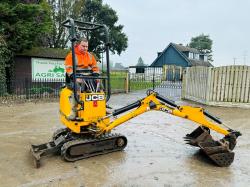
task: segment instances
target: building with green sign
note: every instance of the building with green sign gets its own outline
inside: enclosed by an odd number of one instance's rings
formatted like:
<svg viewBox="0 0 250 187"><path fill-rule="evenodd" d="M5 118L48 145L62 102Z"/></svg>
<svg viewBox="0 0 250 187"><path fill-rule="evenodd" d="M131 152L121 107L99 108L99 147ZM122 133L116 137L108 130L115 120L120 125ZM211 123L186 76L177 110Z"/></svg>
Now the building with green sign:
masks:
<svg viewBox="0 0 250 187"><path fill-rule="evenodd" d="M65 76L64 60L69 50L62 49L46 48L32 48L34 49L23 51L25 52L20 53L15 56L15 61L13 71L13 80L31 80L32 82L41 81L49 82L50 81L59 81L64 82Z"/></svg>

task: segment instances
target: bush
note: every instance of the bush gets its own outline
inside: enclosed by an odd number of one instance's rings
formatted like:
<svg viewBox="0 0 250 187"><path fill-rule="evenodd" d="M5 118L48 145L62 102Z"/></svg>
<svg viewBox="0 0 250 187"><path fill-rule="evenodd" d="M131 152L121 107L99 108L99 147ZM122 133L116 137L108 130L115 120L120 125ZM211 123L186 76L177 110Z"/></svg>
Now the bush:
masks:
<svg viewBox="0 0 250 187"><path fill-rule="evenodd" d="M5 41L3 37L0 34L0 95L2 95L6 93L7 92L6 77L5 69L7 64L8 64L10 59L11 53L8 49Z"/></svg>
<svg viewBox="0 0 250 187"><path fill-rule="evenodd" d="M30 89L29 88L29 93L32 94L40 94L49 93L53 93L54 91L54 89L50 87L34 87Z"/></svg>

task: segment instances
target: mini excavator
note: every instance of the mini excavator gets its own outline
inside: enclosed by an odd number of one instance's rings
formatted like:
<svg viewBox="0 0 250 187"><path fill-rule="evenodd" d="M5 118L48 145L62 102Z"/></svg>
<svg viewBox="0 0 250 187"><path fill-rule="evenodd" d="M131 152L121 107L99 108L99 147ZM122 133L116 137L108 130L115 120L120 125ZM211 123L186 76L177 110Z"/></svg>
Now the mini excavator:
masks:
<svg viewBox="0 0 250 187"><path fill-rule="evenodd" d="M68 19L62 23L69 31L72 50L73 74L72 79L66 78L66 84L62 89L60 93L60 120L65 127L58 130L54 133L50 142L38 145L31 145L31 152L33 156L35 167L39 168L41 164L41 158L51 154L60 154L63 159L71 162L90 157L123 150L127 144L127 139L124 135L111 133L112 129L137 116L151 110L160 111L172 115L187 119L197 123L198 127L192 132L184 137L188 144L199 147L215 164L222 167L228 166L234 161L234 154L233 150L236 144L236 139L242 134L238 131L236 131L223 124L220 119L212 115L200 107L180 106L173 101L163 96L152 90L147 90L147 96L127 106L117 109L112 112L107 111L107 103L111 95L110 80L109 55L109 36L108 29L105 25ZM74 45L77 40L76 30L89 31L98 30L103 32L106 36L105 45L107 71L105 76L96 77L91 75L91 71L87 72L83 72L77 71L76 58L74 50ZM90 81L84 81L86 89L79 91L79 86L76 81L77 79L90 80L95 81L104 82L104 89L98 89ZM71 108L70 98L74 98L77 104L77 117L73 120L68 118ZM210 133L211 130L223 135L223 139L214 140Z"/></svg>

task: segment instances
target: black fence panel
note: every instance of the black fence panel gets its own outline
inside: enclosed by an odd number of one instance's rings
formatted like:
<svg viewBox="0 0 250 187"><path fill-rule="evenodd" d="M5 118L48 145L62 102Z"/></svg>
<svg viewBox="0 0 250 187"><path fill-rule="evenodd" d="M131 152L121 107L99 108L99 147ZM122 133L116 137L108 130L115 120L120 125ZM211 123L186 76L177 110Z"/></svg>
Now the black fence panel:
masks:
<svg viewBox="0 0 250 187"><path fill-rule="evenodd" d="M153 88L154 90L155 86L156 86L160 84L162 80L162 67L148 67L132 66L134 67L130 67L129 78L129 90L132 91L140 90L144 89ZM138 73L139 72L141 73Z"/></svg>
<svg viewBox="0 0 250 187"><path fill-rule="evenodd" d="M57 98L59 95L60 90L64 84L63 82L55 81L51 81L39 80L33 81L30 79L23 79L21 80L9 81L8 86L7 84L8 89L3 90L0 92L0 96L1 98L10 99L26 99L45 98ZM5 84L0 82L0 89Z"/></svg>
<svg viewBox="0 0 250 187"><path fill-rule="evenodd" d="M7 85L6 82L0 82L0 101L17 100L29 100L33 99L52 98L59 98L59 94L61 89L65 86L65 82L59 81L55 81L51 80L47 81L43 79L39 80L33 81L30 79L26 78L21 80L9 81ZM125 92L126 84L126 78L117 76L113 76L115 77L111 77L111 89L112 93ZM102 85L105 92L107 91L105 88L107 84L106 84L104 80L103 81Z"/></svg>

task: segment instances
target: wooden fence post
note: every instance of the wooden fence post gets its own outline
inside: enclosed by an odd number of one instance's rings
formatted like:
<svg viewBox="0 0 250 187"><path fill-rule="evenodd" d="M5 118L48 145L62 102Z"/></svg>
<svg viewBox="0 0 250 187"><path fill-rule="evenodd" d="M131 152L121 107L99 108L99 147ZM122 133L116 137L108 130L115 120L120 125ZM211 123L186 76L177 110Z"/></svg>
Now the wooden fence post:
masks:
<svg viewBox="0 0 250 187"><path fill-rule="evenodd" d="M211 69L213 68L209 67L208 66L207 81L207 89L205 93L205 103L208 104L209 104L210 99L210 95L212 94L211 90L212 92L211 86L211 82L210 84L211 80Z"/></svg>
<svg viewBox="0 0 250 187"><path fill-rule="evenodd" d="M250 102L250 91L249 93L250 85L250 66L248 66L247 69L246 83L246 87L244 97L244 102L247 102L245 103Z"/></svg>
<svg viewBox="0 0 250 187"><path fill-rule="evenodd" d="M179 80L182 80L183 78L182 79L183 75L183 71L184 71L181 65L179 68L180 75L179 73Z"/></svg>
<svg viewBox="0 0 250 187"><path fill-rule="evenodd" d="M162 79L163 81L167 79L167 65L163 65L163 70L162 68L163 74Z"/></svg>
<svg viewBox="0 0 250 187"><path fill-rule="evenodd" d="M185 99L186 95L187 91L186 93L187 79L189 70L188 66L187 69L186 67L184 71L183 69L182 76L182 88L181 95L181 99Z"/></svg>
<svg viewBox="0 0 250 187"><path fill-rule="evenodd" d="M129 93L129 73L126 73L125 84L125 92L128 93Z"/></svg>

